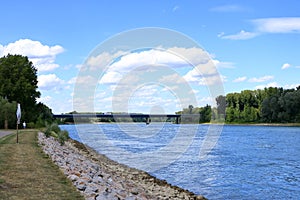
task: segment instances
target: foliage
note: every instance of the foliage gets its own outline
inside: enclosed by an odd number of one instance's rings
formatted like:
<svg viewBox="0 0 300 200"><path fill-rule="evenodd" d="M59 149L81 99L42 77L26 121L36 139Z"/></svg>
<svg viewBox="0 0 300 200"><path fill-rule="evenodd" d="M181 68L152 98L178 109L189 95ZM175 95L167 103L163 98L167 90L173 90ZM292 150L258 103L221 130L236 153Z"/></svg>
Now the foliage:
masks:
<svg viewBox="0 0 300 200"><path fill-rule="evenodd" d="M17 104L16 102L12 102L10 103L7 99L3 99L0 95L0 128L15 128L16 126L16 114Z"/></svg>
<svg viewBox="0 0 300 200"><path fill-rule="evenodd" d="M52 111L45 105L41 103L37 104L36 99L40 97L40 92L36 89L38 89L37 70L33 65L28 59L28 57L20 55L12 55L8 54L8 55L0 58L0 97L4 98L10 103L17 102L21 104L22 117L22 121L25 121L29 123L33 122L37 124L33 127L39 127L44 126L44 121L49 123L53 121L52 116ZM14 121L15 117L11 117L9 121L10 125L15 123ZM16 106L14 106L14 114L16 111Z"/></svg>
<svg viewBox="0 0 300 200"><path fill-rule="evenodd" d="M233 123L256 123L260 122L275 123L291 123L300 122L300 86L295 89L287 89L272 87L261 90L260 89L252 91L253 90L245 90L238 93L230 93L225 96L219 96L216 100L217 102L221 102L220 98L226 100L226 122ZM223 109L223 105L221 103L217 103L218 106L217 109L219 110Z"/></svg>
<svg viewBox="0 0 300 200"><path fill-rule="evenodd" d="M207 105L203 107L194 107L193 105L189 105L188 108L185 108L181 111L175 113L177 114L181 114L181 123L207 123L211 121L213 113L210 105Z"/></svg>
<svg viewBox="0 0 300 200"><path fill-rule="evenodd" d="M46 137L50 137L51 136L55 138L57 138L61 145L62 145L66 142L65 141L69 139L69 133L67 131L63 130L60 129L58 125L59 124L53 123L51 124L47 124L46 127L45 133Z"/></svg>
<svg viewBox="0 0 300 200"><path fill-rule="evenodd" d="M38 86L37 85L38 81L37 80L37 69L33 66L32 62L29 61L27 57L19 55L10 55L10 54L1 58L0 59L0 96L7 98L9 102L15 101L21 104L23 119L27 121L33 121L33 116L30 114L34 111L34 107L36 103L36 98L40 98L40 92L37 91Z"/></svg>
<svg viewBox="0 0 300 200"><path fill-rule="evenodd" d="M61 145L64 145L65 141L69 139L69 133L65 130L61 131L59 131L58 134L58 139Z"/></svg>

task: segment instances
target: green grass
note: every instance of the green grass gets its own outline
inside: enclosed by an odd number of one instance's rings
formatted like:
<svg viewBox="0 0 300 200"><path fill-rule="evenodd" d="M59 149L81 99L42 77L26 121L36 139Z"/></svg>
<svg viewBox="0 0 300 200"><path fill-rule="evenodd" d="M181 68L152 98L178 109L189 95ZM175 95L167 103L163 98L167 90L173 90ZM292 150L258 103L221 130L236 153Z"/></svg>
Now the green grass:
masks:
<svg viewBox="0 0 300 200"><path fill-rule="evenodd" d="M42 150L37 143L37 130L23 130L19 132L19 144L16 144L16 133L0 138L0 199L30 199L34 200L47 199L71 199L84 199L81 195L53 162L49 158L48 156L44 154Z"/></svg>

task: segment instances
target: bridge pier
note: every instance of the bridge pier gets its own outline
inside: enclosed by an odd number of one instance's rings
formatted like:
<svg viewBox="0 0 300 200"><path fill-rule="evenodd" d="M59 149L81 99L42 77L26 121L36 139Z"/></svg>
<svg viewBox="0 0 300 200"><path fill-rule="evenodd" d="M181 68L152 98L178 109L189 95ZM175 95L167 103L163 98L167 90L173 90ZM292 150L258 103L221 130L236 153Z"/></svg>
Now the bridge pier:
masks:
<svg viewBox="0 0 300 200"><path fill-rule="evenodd" d="M181 116L177 116L176 119L175 124L180 124L180 120L181 122L180 117Z"/></svg>
<svg viewBox="0 0 300 200"><path fill-rule="evenodd" d="M146 117L146 124L150 124L151 120L151 118L150 117Z"/></svg>

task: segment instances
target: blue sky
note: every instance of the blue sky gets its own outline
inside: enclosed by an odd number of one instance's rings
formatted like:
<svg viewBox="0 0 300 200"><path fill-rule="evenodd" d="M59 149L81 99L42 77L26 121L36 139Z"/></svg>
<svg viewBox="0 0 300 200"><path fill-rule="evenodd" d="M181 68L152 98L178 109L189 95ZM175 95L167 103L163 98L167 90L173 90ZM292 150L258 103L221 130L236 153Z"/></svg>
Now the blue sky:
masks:
<svg viewBox="0 0 300 200"><path fill-rule="evenodd" d="M84 62L90 58L91 53L98 45L122 32L138 28L151 27L157 27L176 31L189 37L201 46L211 57L222 80L225 93L236 92L246 89L255 89L273 86L288 88L292 88L300 84L300 58L299 54L300 34L300 2L295 0L262 1L258 0L232 1L219 0L177 1L75 1L42 1L34 0L22 1L13 0L1 2L0 23L0 57L9 53L27 55L38 69L39 89L43 95L39 100L52 108L54 113L71 112L74 108L74 88ZM172 89L160 85L150 84L139 87L129 94L128 107L124 111L133 112L159 112L172 113L186 106ZM123 77L133 70L124 65L118 58L115 65L111 65L107 75L102 77L95 89L94 111L118 111L112 109L114 90L119 85L115 75ZM213 97L201 82L201 78L197 81L193 75L191 66L183 68L176 67L175 71L189 84L197 101L194 106L202 106L207 103L212 104ZM150 50L146 52L136 52L131 55L135 60L141 58L145 60L150 57L164 55ZM171 63L177 60L171 57L163 57ZM129 57L123 57L126 63L133 64ZM119 67L127 67L127 71ZM191 51L185 52L191 56Z"/></svg>

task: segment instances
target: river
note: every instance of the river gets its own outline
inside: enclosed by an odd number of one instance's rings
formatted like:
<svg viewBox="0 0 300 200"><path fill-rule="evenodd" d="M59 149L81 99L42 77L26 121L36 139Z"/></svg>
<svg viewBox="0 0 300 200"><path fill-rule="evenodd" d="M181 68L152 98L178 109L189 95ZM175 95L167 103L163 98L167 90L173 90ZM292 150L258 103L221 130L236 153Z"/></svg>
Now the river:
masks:
<svg viewBox="0 0 300 200"><path fill-rule="evenodd" d="M71 137L84 143L98 151L119 162L147 171L151 174L172 184L189 190L197 194L203 195L209 199L300 199L300 127L245 126L237 126L225 125L220 135L217 135L217 142L212 150L204 157L199 156L205 138L210 127L209 125L180 125L164 123L151 123L150 125L140 124L92 124L70 125L60 125L61 129L69 131Z"/></svg>

